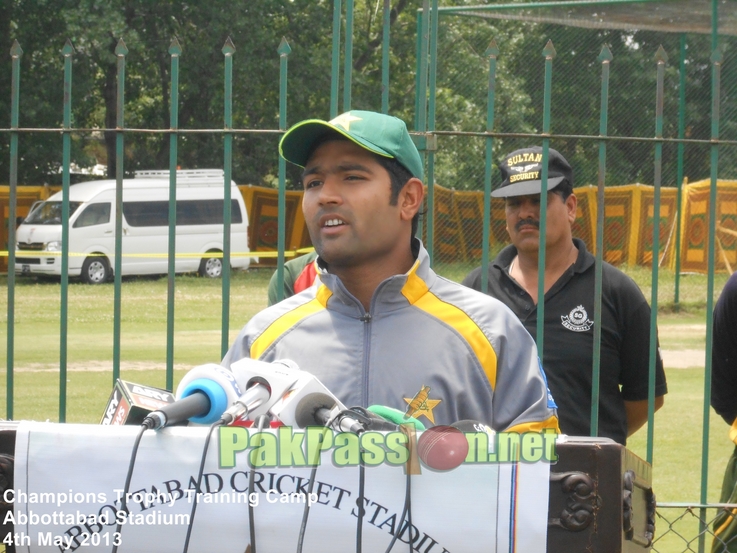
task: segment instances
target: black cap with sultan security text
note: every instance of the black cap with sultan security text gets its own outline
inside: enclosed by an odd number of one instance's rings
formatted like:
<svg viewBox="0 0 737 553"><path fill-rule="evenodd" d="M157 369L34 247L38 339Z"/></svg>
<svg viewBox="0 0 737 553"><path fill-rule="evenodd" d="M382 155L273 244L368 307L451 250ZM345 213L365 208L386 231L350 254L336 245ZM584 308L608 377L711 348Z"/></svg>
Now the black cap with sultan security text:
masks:
<svg viewBox="0 0 737 553"><path fill-rule="evenodd" d="M501 198L526 195L540 194L542 189L542 168L543 152L542 148L537 146L517 150L505 156L500 165L503 182L492 192L491 196ZM547 191L552 190L566 180L573 187L573 172L571 167L564 157L554 149L548 148L548 157Z"/></svg>

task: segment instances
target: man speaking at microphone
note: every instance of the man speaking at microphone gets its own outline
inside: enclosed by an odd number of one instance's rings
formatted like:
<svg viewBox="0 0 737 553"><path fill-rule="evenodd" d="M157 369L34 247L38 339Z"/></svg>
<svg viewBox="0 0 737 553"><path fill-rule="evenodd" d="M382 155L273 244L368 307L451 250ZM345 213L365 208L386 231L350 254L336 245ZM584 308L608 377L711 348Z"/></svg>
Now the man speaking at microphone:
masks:
<svg viewBox="0 0 737 553"><path fill-rule="evenodd" d="M245 356L265 361L288 358L315 376L346 406L386 405L433 424L447 424L466 419L483 421L495 429L520 432L558 429L557 415L542 372L532 338L512 312L499 301L437 276L430 266L428 253L415 236L424 194L422 160L403 122L395 117L367 111L349 111L330 121L306 120L295 125L283 136L278 149L286 160L302 167L303 211L312 242L318 254L318 284L259 313L243 329L221 363L226 367Z"/></svg>

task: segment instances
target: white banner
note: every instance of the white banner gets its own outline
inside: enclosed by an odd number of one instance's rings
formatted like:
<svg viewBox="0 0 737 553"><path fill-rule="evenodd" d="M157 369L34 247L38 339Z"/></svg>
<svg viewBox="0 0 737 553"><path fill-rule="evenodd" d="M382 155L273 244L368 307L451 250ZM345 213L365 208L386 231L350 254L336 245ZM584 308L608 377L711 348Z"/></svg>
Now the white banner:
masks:
<svg viewBox="0 0 737 553"><path fill-rule="evenodd" d="M295 430L290 441L275 428L258 435L250 429L214 431L208 452L199 494L195 493L197 476L208 428L180 427L145 432L137 454L127 501L128 513L119 509L137 427L38 423L23 422L17 427L14 496L6 494L6 499L14 500L15 544L19 552L61 551L110 552L116 543L120 552L182 552L191 522L190 552L243 553L250 542L248 506L253 505L255 535L258 553L295 553L306 504L310 504L303 545L304 553L356 551L359 498L359 468L354 464L355 435L337 434L324 443L310 494L311 466L300 466L317 442ZM422 553L460 553L465 552L530 553L545 552L548 514L549 464L545 461L533 463L467 463L443 473L422 466L421 474L411 475L411 524L402 516L408 482L402 458L387 440L367 458L363 493L365 510L361 531L363 552L384 552L396 535L393 551L418 551ZM257 465L253 489L249 489L249 457Z"/></svg>

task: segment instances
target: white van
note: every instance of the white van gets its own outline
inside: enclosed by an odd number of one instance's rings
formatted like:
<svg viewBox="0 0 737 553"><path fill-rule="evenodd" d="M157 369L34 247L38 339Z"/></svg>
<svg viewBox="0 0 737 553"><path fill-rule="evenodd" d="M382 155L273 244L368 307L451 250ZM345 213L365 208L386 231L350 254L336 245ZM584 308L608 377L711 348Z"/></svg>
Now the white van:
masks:
<svg viewBox="0 0 737 553"><path fill-rule="evenodd" d="M177 174L177 213L175 269L177 273L198 271L200 275L214 278L221 276L223 258L207 254L223 254L223 238L224 171L220 170L179 170ZM169 171L137 171L134 179L123 180L123 225L121 274L126 275L163 274L168 272L168 254ZM115 206L116 180L100 180L71 185L69 193L69 276L80 276L85 282L93 284L107 281L113 273L115 246ZM22 274L61 275L61 255L40 255L35 252L60 252L62 236L61 216L62 210L62 191L35 206L17 230L16 259L15 272ZM248 217L242 194L231 180L231 253L239 254L248 253ZM230 262L232 268L247 269L250 263L250 256L232 255Z"/></svg>

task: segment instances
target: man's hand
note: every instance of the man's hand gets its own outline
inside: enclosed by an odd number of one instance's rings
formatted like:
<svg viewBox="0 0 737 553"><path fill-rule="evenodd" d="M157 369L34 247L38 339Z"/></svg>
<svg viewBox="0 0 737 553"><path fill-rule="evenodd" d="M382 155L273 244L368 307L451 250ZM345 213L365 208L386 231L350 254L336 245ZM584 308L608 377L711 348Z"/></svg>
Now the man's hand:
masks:
<svg viewBox="0 0 737 553"><path fill-rule="evenodd" d="M627 424L627 433L628 437L635 433L638 430L647 422L648 416L648 400L632 401L626 401L625 399L624 404L626 412ZM661 408L664 403L664 396L659 396L655 398L655 411Z"/></svg>

